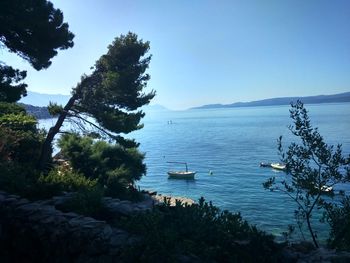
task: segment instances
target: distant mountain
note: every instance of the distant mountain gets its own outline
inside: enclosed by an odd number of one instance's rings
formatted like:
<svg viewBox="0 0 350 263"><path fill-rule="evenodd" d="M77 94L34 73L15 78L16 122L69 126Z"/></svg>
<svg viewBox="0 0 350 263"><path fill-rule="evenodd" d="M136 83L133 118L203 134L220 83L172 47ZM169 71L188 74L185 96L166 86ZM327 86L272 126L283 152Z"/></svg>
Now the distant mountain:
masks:
<svg viewBox="0 0 350 263"><path fill-rule="evenodd" d="M43 107L48 106L49 102L55 102L64 106L68 101L70 97L70 95L52 94L45 94L34 92L28 91L28 93L26 97L22 98L19 102L22 103L35 106L39 106Z"/></svg>
<svg viewBox="0 0 350 263"><path fill-rule="evenodd" d="M53 118L49 113L47 107L36 106L20 103L18 104L22 106L23 106L28 114L32 115L38 119L44 119Z"/></svg>
<svg viewBox="0 0 350 263"><path fill-rule="evenodd" d="M157 104L152 104L154 105L147 105L142 107L142 108L145 112L156 111L166 111L170 110L165 107L161 105Z"/></svg>
<svg viewBox="0 0 350 263"><path fill-rule="evenodd" d="M68 101L71 96L70 95L52 94L46 94L28 91L28 93L26 97L23 98L18 102L28 105L44 107L48 106L50 101L55 102L64 106ZM168 110L168 109L161 105L157 104L152 104L154 105L147 105L142 108L145 111L163 111Z"/></svg>
<svg viewBox="0 0 350 263"><path fill-rule="evenodd" d="M300 99L303 103L308 104L330 103L343 102L350 102L350 92L346 92L344 93L329 95L308 96L304 97L291 97L273 98L255 101L247 102L238 102L230 104L211 104L198 107L190 108L193 109L206 109L221 108L244 107L263 106L284 105L288 105L292 102L295 102Z"/></svg>
<svg viewBox="0 0 350 263"><path fill-rule="evenodd" d="M47 107L50 101L55 102L64 106L68 101L70 97L69 95L53 94L45 94L34 92L28 91L28 95L20 100L18 103L25 107L26 111L30 114L34 116L38 119L52 118L48 111ZM141 108L146 112L167 111L168 109L163 106L158 104L152 105L147 105Z"/></svg>

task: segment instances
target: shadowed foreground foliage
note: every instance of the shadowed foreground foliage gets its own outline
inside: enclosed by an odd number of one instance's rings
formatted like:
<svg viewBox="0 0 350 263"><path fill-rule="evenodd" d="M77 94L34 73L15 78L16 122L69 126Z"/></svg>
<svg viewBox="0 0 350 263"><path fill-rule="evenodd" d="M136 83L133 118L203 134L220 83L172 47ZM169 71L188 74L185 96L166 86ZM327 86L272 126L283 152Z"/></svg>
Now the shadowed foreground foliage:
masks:
<svg viewBox="0 0 350 263"><path fill-rule="evenodd" d="M350 251L350 197L346 196L339 205L333 205L328 207L326 217L328 223L330 224L331 228L330 236L328 240L328 243L331 248L337 248L335 249Z"/></svg>
<svg viewBox="0 0 350 263"><path fill-rule="evenodd" d="M336 206L333 199L335 195L344 198L346 192L337 190L336 185L350 182L350 155L347 157L343 155L342 146L339 144L335 147L326 143L318 130L311 125L311 121L308 115L308 112L301 101L291 104L290 115L294 125L288 126L293 135L297 137L298 142L294 142L289 145L286 152L282 146L282 136L278 141L278 148L282 162L286 164L286 169L287 177L280 182L276 182L275 177L271 178L262 185L267 189L274 191L279 190L285 193L295 202L297 207L294 214L300 231L303 233L304 223L306 222L307 228L314 244L318 248L317 232L314 229L311 220L316 209L328 214L327 218L332 229L331 234L334 238L331 243L336 247L335 243L342 242L350 242L349 237L346 241L336 238L340 233L338 223L345 223L344 219L349 216L349 210L346 206L346 201L343 202L343 206ZM345 216L343 219L343 212Z"/></svg>
<svg viewBox="0 0 350 263"><path fill-rule="evenodd" d="M143 237L142 242L125 253L125 257L128 261L139 262L178 262L180 258L185 257L191 261L200 262L277 262L281 246L273 242L273 236L266 234L255 227L250 225L243 219L239 213L235 214L226 211L222 211L210 203L205 202L204 198L201 198L198 204L188 205L184 205L179 202L173 208L167 201L163 206L157 207L153 210L146 213L137 214L123 221L120 225L125 228L130 232L139 235Z"/></svg>

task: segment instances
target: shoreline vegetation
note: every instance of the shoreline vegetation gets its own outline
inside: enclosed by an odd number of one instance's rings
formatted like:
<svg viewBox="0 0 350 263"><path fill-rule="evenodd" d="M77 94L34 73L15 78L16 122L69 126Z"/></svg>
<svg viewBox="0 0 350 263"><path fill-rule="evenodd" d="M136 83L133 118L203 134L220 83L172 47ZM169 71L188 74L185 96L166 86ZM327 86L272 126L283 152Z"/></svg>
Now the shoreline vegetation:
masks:
<svg viewBox="0 0 350 263"><path fill-rule="evenodd" d="M109 156L103 152L118 150L105 143L97 143L91 139L75 135L66 135L59 143L62 153L56 156L52 162L51 172L47 175L38 175L35 169L21 168L21 163L17 164L2 160L2 173L0 180L1 189L14 194L2 199L8 205L19 202L35 214L46 210L62 212L75 217L66 220L77 220L75 215L87 225L103 224L113 232L116 228L118 233L124 233L117 255L113 254L114 259L130 261L195 262L200 262L204 260L236 262L296 262L306 260L314 261L346 259L350 259L350 254L322 247L315 249L313 244L308 242L294 243L278 243L271 234L260 230L243 219L240 214L221 210L203 198L196 202L188 198L157 194L155 191L137 191L132 183L123 184L105 180L107 187L111 187L112 192L107 188L101 188L97 178L84 176L83 174L95 173L99 176L107 176L114 163L108 164L104 158ZM42 229L42 222L53 216L45 214L28 218L40 218L39 222L35 220L23 224L26 228L21 230L12 224L11 220L0 219L0 223L3 229L14 229L12 235L17 236L15 228L27 234L22 241L32 243L42 249L42 243L38 241L39 234L32 229ZM14 248L12 255L0 254L1 256L22 257L31 252L25 249ZM0 242L13 242L12 237L5 233ZM88 235L91 227L79 229L80 236ZM139 242L129 244L129 237L138 237ZM98 255L105 257L110 248L106 248ZM54 248L50 246L43 251L38 251L43 255ZM5 208L4 214L11 215L12 208ZM65 250L61 256L71 254ZM53 233L49 228L45 235ZM97 255L89 255L90 260ZM83 249L85 245L81 244L79 249ZM62 220L53 218L53 222ZM40 209L43 204L46 209ZM66 235L63 229L61 235ZM87 256L82 252L81 256Z"/></svg>
<svg viewBox="0 0 350 263"><path fill-rule="evenodd" d="M152 191L143 191L146 200L134 203L124 200L104 198L104 202L109 211L104 213L106 218L95 218L83 216L69 210L65 211L62 207L68 202L72 195L59 196L46 200L30 201L19 196L0 191L0 211L2 215L0 222L3 230L0 239L2 246L0 253L1 258L9 261L44 262L51 261L53 256L59 261L64 260L76 262L86 261L93 262L147 261L178 262L202 262L210 259L221 262L345 262L350 259L350 253L322 247L315 249L311 243L305 242L298 242L289 245L285 243L274 243L272 237L258 231L240 219L239 214L220 214L216 208L200 199L198 204L185 197L178 197L159 195ZM213 247L207 247L212 241L206 235L215 233L208 229L200 229L205 226L210 227L216 226L221 219L230 220L228 216L233 216L241 222L235 228L239 227L243 233L230 241L231 245L226 252L221 248L217 252L211 251ZM183 232L183 228L187 231L186 222L192 230L197 227L199 233L204 231L206 236L199 236L197 242L201 242L198 250L189 247L184 250L173 250L180 244L197 238L198 232L192 232L192 236L181 234L171 241L173 233L168 231ZM193 212L204 217L195 217L196 221L188 221L189 215L194 216ZM226 230L216 237L225 240ZM173 225L178 219L182 219L177 224ZM180 226L182 229L171 229ZM180 215L183 219L174 217ZM18 219L12 221L13 216ZM69 240L65 239L69 235Z"/></svg>
<svg viewBox="0 0 350 263"><path fill-rule="evenodd" d="M350 179L350 157L343 157L340 144L336 147L326 145L316 129L312 128L303 104L292 105L291 116L295 126L290 130L302 141L303 145L291 144L286 152L280 150L288 172L294 179L290 182L282 182L283 189L271 178L263 186L270 190L284 190L298 204L295 216L300 227L306 220L313 242L301 242L293 245L286 233L286 242L278 243L273 235L261 230L244 219L240 213L220 209L202 197L197 202L188 198L162 195L137 189L136 182L146 175L145 154L140 151L138 142L125 136L144 127L141 121L145 115L143 107L149 104L157 93L153 90L147 93L146 89L150 76L147 72L152 57L150 53L150 42L142 40L135 33L129 32L114 38L104 55L97 59L88 74L84 74L73 89L65 106L50 102L48 109L50 115L57 116L55 124L48 130L39 129L37 119L29 114L30 110L42 118L45 114L43 109L27 106L27 110L17 102L27 94L25 79L28 72L15 69L3 61L0 65L0 260L6 262L249 262L317 262L321 261L345 262L350 260L350 197L342 193L343 200L339 203L333 202L333 189L325 199L322 194L322 187L338 183L348 183ZM17 1L4 0L0 4L0 48L4 48L24 59L37 71L48 68L59 51L73 47L74 34L70 32L68 23L64 22L63 13L48 0ZM318 246L317 237L310 220L314 208L325 212L324 220L331 228L327 249ZM62 126L69 121L78 128L62 132ZM55 142L61 153L52 157ZM319 167L316 172L310 163L313 159Z"/></svg>

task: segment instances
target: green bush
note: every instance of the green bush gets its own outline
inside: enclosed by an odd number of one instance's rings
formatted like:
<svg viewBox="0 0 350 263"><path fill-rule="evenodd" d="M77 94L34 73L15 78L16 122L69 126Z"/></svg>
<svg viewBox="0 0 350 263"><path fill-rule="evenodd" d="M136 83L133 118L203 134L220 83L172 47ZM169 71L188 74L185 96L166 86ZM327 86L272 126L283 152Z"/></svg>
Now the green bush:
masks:
<svg viewBox="0 0 350 263"><path fill-rule="evenodd" d="M63 191L70 192L90 190L97 186L97 180L92 180L84 176L69 169L61 167L57 167L49 172L48 176L41 175L38 180L37 184L37 188L35 191L35 196L38 198L48 198L57 195L62 194Z"/></svg>
<svg viewBox="0 0 350 263"><path fill-rule="evenodd" d="M51 170L47 176L41 175L38 180L36 185L36 189L33 189L32 193L36 199L49 198L53 196L62 194L64 191L69 192L74 192L73 197L58 208L66 212L70 211L89 216L98 216L102 209L102 202L101 202L104 192L103 188L98 184L97 179L90 179L78 173L73 171L68 167L61 166Z"/></svg>
<svg viewBox="0 0 350 263"><path fill-rule="evenodd" d="M272 262L277 261L278 256L279 246L273 241L273 237L259 230L254 226L249 225L239 214L233 214L227 211L221 211L210 203L205 202L202 197L198 204L190 205L183 205L178 202L175 207L170 207L169 202L161 207L147 213L139 214L133 216L129 219L122 221L121 226L125 228L130 232L143 237L142 241L124 254L127 261L158 262L177 262L180 256L186 256L199 258L199 262Z"/></svg>
<svg viewBox="0 0 350 263"><path fill-rule="evenodd" d="M14 162L0 162L0 189L14 194L18 194L22 196L27 197L35 188L36 181L38 177L38 172L34 169L30 169L18 163Z"/></svg>
<svg viewBox="0 0 350 263"><path fill-rule="evenodd" d="M7 114L24 114L26 113L25 109L21 106L15 103L1 102L0 103L0 116Z"/></svg>
<svg viewBox="0 0 350 263"><path fill-rule="evenodd" d="M20 114L7 114L0 116L0 162L16 162L32 170L36 165L39 157L41 146L44 140L45 133L36 128L37 121L34 117L22 113Z"/></svg>
<svg viewBox="0 0 350 263"><path fill-rule="evenodd" d="M127 177L130 172L129 170L123 167L121 167L111 171L107 172L106 187L106 195L113 197L118 197L118 196L126 194L128 186L128 181L124 178Z"/></svg>
<svg viewBox="0 0 350 263"><path fill-rule="evenodd" d="M6 103L0 103L0 107L6 114L0 114L0 188L9 192L27 196L31 191L38 178L39 173L35 169L44 135L44 134L36 128L37 121L32 116L26 115L24 110L16 104ZM12 109L17 114L9 113Z"/></svg>
<svg viewBox="0 0 350 263"><path fill-rule="evenodd" d="M82 174L88 178L94 179L98 179L98 182L106 188L106 194L115 197L119 197L124 196L130 187L133 186L134 182L139 179L145 174L146 168L143 163L144 155L139 152L136 148L126 148L117 144L109 144L103 141L97 141L92 138L87 136L83 137L77 134L63 135L59 141L62 153L70 162L74 170Z"/></svg>
<svg viewBox="0 0 350 263"><path fill-rule="evenodd" d="M327 220L331 226L330 237L327 243L333 248L350 251L350 196L345 196L340 206L333 206L329 207L328 211Z"/></svg>
<svg viewBox="0 0 350 263"><path fill-rule="evenodd" d="M0 123L1 127L4 127L9 128L16 131L28 131L35 132L36 130L36 126L37 122L35 118L33 116L23 113L17 114L11 113L9 114L5 114L0 116Z"/></svg>

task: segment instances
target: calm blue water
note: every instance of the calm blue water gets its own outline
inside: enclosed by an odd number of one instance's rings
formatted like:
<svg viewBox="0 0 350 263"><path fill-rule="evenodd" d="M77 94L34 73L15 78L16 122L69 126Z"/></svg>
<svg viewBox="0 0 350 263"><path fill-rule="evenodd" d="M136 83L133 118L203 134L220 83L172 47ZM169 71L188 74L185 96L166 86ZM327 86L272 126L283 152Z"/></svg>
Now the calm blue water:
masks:
<svg viewBox="0 0 350 263"><path fill-rule="evenodd" d="M289 106L272 106L270 107L258 107L204 110L149 112L144 121L144 128L129 135L141 143L140 150L146 153L147 175L137 184L143 189L155 190L159 193L177 196L186 196L196 200L202 196L221 208L236 212L240 211L245 219L263 229L278 235L287 229L287 225L294 222L294 215L295 203L284 194L280 192L271 192L263 189L262 183L272 175L282 180L286 174L267 168L260 168L258 163L278 161L277 146L277 138L282 135L287 146L293 139L287 127L291 122L289 115ZM350 154L350 103L336 104L307 105L313 125L319 128L327 143L333 144L342 143L344 153ZM197 171L196 180L192 181L168 179L166 171L174 169L184 169L182 165L167 164L168 161L188 162L190 170ZM318 228L319 236L328 231L321 224ZM208 171L214 172L211 176ZM167 123L171 120L172 124Z"/></svg>
<svg viewBox="0 0 350 263"><path fill-rule="evenodd" d="M164 194L168 194L176 196L186 196L196 200L202 196L221 208L236 212L240 211L246 220L277 235L286 230L289 223L294 222L293 212L296 206L286 195L280 192L271 192L263 189L262 184L268 177L284 178L285 174L268 168L259 167L260 162L271 162L280 160L277 151L277 138L282 135L287 146L292 140L297 141L291 135L287 126L292 123L289 114L289 106L273 106L269 107L259 107L169 112L150 112L144 120L145 128L130 135L141 143L141 150L146 153L147 175L140 180L139 187L146 189L152 189ZM333 144L342 143L344 152L350 154L350 103L336 104L308 105L307 107L314 127L319 127L320 132L328 143ZM190 170L199 171L194 181L167 179L167 171L173 169L184 169L182 165L167 164L166 161L174 161L187 162ZM213 175L209 175L209 171L213 171ZM173 124L167 124L170 119Z"/></svg>

